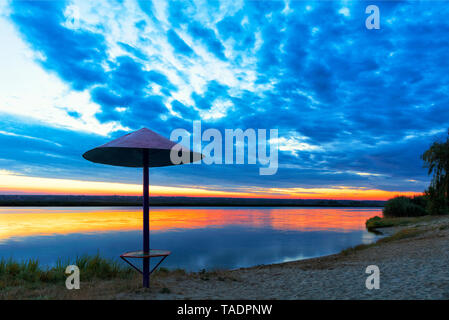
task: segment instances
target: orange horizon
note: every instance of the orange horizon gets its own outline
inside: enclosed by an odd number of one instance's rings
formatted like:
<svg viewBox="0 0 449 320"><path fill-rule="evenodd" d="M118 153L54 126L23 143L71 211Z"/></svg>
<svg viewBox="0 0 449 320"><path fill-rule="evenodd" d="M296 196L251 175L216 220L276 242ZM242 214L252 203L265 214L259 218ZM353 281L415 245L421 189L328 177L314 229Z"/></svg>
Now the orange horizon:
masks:
<svg viewBox="0 0 449 320"><path fill-rule="evenodd" d="M370 189L358 187L338 186L323 188L272 188L250 187L240 188L241 191L226 191L196 186L169 187L165 186L150 185L150 196L184 197L235 198L276 199L305 199L328 200L386 200L399 195L411 196L424 194L422 192L400 191L388 191L377 189ZM86 181L70 179L42 178L19 175L8 172L0 172L0 194L17 195L69 195L92 196L142 196L142 188L141 184L114 183L94 181Z"/></svg>
<svg viewBox="0 0 449 320"><path fill-rule="evenodd" d="M193 195L187 194L183 195L179 194L150 194L150 198L163 197L170 197L203 198L217 198L248 199L260 199L275 200L279 199L306 200L343 200L366 201L385 201L397 196L416 196L423 195L423 192L391 192L385 191L385 193L392 194L385 197L379 197L373 196L368 198L367 196L353 197L354 198L341 196L337 197L327 197L324 195L318 195L313 197L291 196L286 195L284 196L269 196L249 194L236 194L232 193L220 195ZM51 193L39 193L17 192L12 193L8 192L0 195L22 196L20 195L29 196L71 196L114 196L118 197L137 196L142 196L142 194L106 194L108 193L89 194Z"/></svg>
<svg viewBox="0 0 449 320"><path fill-rule="evenodd" d="M194 194L174 192L174 193L150 193L150 198L157 197L177 197L200 198L209 198L260 199L268 199L273 200L280 199L315 200L343 200L366 201L385 201L397 196L415 196L425 194L422 192L410 192L374 190L372 195L368 191L361 194L357 194L353 196L320 194L311 196L285 195L274 196L272 195L264 195L248 193L242 193L219 191L213 191L202 194ZM50 196L54 195L79 196L142 196L142 193L104 193L100 192L96 193L83 193L85 194L58 192L31 192L20 190L22 191L9 191L6 193L0 193L0 195L23 195ZM0 188L0 192L5 189ZM382 197L381 194L385 194Z"/></svg>

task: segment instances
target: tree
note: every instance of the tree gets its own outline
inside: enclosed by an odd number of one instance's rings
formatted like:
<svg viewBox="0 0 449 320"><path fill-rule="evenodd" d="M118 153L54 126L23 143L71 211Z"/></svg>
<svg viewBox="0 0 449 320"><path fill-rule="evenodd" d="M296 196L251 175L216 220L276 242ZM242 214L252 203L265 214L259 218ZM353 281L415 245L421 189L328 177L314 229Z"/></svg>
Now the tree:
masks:
<svg viewBox="0 0 449 320"><path fill-rule="evenodd" d="M445 142L434 142L430 147L422 156L424 163L424 167L428 168L428 174L433 176L429 188L425 191L429 199L429 205L428 209L431 214L441 214L449 212L449 129L448 131L448 136Z"/></svg>

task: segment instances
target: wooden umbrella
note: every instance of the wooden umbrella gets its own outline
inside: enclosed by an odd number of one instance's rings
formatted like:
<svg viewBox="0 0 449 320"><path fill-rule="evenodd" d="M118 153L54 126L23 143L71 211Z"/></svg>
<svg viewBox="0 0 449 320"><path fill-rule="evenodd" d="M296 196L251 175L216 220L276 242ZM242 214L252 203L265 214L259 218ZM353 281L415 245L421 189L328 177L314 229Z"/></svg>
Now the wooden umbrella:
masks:
<svg viewBox="0 0 449 320"><path fill-rule="evenodd" d="M117 166L132 167L143 167L143 251L132 255L129 254L128 257L139 258L143 258L143 270L141 271L124 258L129 263L143 275L143 286L148 288L150 275L150 257L163 257L163 260L169 254L156 250L152 253L150 249L149 209L149 167L158 167L174 165L171 157L172 149L176 150L178 157L183 159L183 161L175 164L183 164L200 160L204 157L202 154L191 151L146 128L143 128L139 130L125 135L88 151L83 154L84 158L92 162Z"/></svg>

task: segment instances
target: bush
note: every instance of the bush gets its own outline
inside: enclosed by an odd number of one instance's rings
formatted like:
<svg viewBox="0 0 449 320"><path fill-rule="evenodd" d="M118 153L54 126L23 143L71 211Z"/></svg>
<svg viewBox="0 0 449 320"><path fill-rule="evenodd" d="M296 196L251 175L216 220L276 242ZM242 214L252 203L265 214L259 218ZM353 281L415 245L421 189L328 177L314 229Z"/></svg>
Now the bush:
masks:
<svg viewBox="0 0 449 320"><path fill-rule="evenodd" d="M428 204L429 200L428 196L426 195L421 195L419 196L414 196L411 200L412 203L419 206L423 208L426 208Z"/></svg>
<svg viewBox="0 0 449 320"><path fill-rule="evenodd" d="M385 217L414 217L426 215L427 213L424 206L421 205L426 203L425 198L417 197L411 198L403 196L398 196L387 201L386 205L383 209L383 213Z"/></svg>
<svg viewBox="0 0 449 320"><path fill-rule="evenodd" d="M366 221L366 228L370 231L374 232L379 228L393 227L404 226L411 224L416 224L416 223L432 221L433 217L429 215L417 217L386 217L380 218L382 217L376 216L371 218Z"/></svg>
<svg viewBox="0 0 449 320"><path fill-rule="evenodd" d="M367 229L370 230L378 228L389 227L394 226L394 224L392 222L388 221L386 222L385 220L378 216L376 216L367 220L365 224Z"/></svg>
<svg viewBox="0 0 449 320"><path fill-rule="evenodd" d="M441 215L448 214L449 212L449 207L448 202L446 198L442 193L437 191L434 187L430 186L426 191L426 195L429 200L426 208L428 212L432 215Z"/></svg>

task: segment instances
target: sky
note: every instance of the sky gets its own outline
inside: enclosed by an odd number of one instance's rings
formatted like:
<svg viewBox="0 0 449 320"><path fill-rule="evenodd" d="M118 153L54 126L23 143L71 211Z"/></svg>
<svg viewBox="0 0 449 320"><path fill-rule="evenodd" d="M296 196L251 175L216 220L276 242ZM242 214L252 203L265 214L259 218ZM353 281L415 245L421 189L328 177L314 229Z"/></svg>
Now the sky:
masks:
<svg viewBox="0 0 449 320"><path fill-rule="evenodd" d="M201 120L202 129L278 129L279 168L274 175L259 175L260 164L238 164L188 165L150 169L151 195L162 195L350 199L386 199L394 195L420 193L428 186L429 178L420 156L433 142L444 137L449 126L449 39L449 7L442 1L161 1L113 0L94 3L87 1L18 1L0 0L0 194L112 194L135 195L141 192L141 173L138 169L107 166L91 163L82 158L83 152L125 134L146 127L168 138L177 127L192 132L193 121ZM380 29L367 29L365 8L377 4L380 14Z"/></svg>

